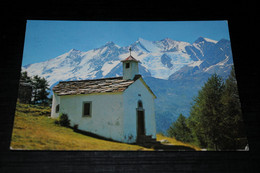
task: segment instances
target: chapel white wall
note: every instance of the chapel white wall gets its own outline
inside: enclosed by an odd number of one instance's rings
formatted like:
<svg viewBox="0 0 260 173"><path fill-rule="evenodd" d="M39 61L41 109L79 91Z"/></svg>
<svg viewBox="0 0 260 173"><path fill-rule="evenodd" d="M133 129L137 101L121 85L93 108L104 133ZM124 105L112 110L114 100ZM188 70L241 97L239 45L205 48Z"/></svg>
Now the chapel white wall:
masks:
<svg viewBox="0 0 260 173"><path fill-rule="evenodd" d="M131 143L136 142L137 134L137 112L136 108L138 107L138 101L141 100L143 104L143 107L145 111L145 127L146 135L152 135L153 138L156 138L156 128L155 119L154 100L154 96L152 95L141 81L141 79L139 79L136 81L125 90L123 95L124 97L124 133L125 135L124 142Z"/></svg>
<svg viewBox="0 0 260 173"><path fill-rule="evenodd" d="M123 141L124 136L123 131L123 123L124 125L123 116L123 97L121 92L116 94L100 94L80 95L72 96L74 95L65 96L61 96L60 101L60 112L68 114L68 116L71 121L72 128L76 123L78 125L78 129L90 132L108 138L118 141ZM83 106L83 102L87 101L92 102L92 113L91 117L82 117Z"/></svg>

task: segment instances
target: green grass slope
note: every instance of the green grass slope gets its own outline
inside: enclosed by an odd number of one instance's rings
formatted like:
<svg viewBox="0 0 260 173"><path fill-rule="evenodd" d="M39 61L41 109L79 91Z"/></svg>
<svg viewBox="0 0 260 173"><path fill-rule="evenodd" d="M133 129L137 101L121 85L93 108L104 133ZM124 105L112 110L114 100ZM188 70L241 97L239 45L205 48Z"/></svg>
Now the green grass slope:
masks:
<svg viewBox="0 0 260 173"><path fill-rule="evenodd" d="M16 150L126 150L130 151L145 150L152 150L154 149L145 148L141 146L110 141L99 139L78 133L74 132L73 129L60 126L54 123L54 119L50 118L50 107L44 107L17 103L11 143L11 149ZM172 138L168 138L157 134L157 140L166 139L173 145L180 145L192 147L187 144L182 143ZM194 149L199 150L198 147Z"/></svg>
<svg viewBox="0 0 260 173"><path fill-rule="evenodd" d="M59 126L54 123L54 119L50 118L50 108L46 107L42 107L23 104L17 103L13 130L11 142L11 149L34 150L136 150L148 150L145 148L137 145L133 145L116 142L114 142L98 139L77 133L73 131L73 129L68 128Z"/></svg>

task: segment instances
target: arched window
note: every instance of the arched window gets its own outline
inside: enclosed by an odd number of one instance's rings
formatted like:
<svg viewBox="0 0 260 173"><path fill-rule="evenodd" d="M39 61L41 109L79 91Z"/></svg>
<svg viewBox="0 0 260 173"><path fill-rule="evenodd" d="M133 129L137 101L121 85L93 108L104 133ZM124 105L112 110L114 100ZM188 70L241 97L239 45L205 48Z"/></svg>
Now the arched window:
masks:
<svg viewBox="0 0 260 173"><path fill-rule="evenodd" d="M139 100L138 103L138 108L143 108L143 104L141 100Z"/></svg>

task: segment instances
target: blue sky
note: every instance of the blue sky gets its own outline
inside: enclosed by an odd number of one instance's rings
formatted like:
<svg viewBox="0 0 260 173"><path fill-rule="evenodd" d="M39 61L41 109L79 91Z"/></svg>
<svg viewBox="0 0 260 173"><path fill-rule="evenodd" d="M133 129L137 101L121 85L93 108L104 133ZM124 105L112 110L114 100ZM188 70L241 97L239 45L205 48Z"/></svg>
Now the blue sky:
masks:
<svg viewBox="0 0 260 173"><path fill-rule="evenodd" d="M167 37L174 40L192 43L200 36L212 39L217 41L223 38L230 40L227 21L179 21L131 22L119 21L115 22L111 21L57 21L35 20L29 20L27 21L22 65L45 61L49 59L54 58L62 54L67 52L73 48L78 50L85 51L100 47L107 42L111 41L120 46L127 46L133 43L140 38L152 41L162 40Z"/></svg>

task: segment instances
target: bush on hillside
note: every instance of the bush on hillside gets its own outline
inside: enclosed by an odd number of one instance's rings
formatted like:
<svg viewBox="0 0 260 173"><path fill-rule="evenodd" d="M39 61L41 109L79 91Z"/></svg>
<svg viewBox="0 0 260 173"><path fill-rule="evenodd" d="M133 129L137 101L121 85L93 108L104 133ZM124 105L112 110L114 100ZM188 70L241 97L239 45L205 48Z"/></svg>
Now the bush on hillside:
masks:
<svg viewBox="0 0 260 173"><path fill-rule="evenodd" d="M55 124L58 124L65 127L69 127L70 125L70 121L67 114L61 113L59 117L55 122Z"/></svg>

